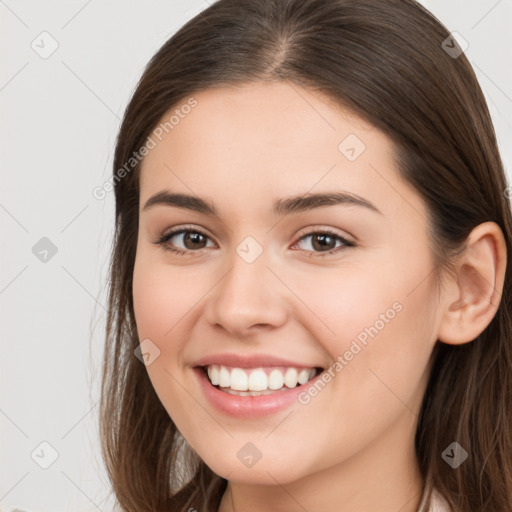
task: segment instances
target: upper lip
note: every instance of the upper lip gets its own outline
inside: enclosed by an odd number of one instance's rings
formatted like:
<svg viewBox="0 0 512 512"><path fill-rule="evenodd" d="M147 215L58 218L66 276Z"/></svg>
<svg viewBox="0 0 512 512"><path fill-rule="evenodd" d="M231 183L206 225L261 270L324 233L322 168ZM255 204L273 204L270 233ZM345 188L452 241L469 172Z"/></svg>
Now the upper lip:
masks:
<svg viewBox="0 0 512 512"><path fill-rule="evenodd" d="M194 362L191 366L207 366L215 364L241 368L252 368L265 367L280 366L302 368L324 368L321 366L308 363L306 364L282 358L264 354L245 355L230 353L223 353L206 356Z"/></svg>

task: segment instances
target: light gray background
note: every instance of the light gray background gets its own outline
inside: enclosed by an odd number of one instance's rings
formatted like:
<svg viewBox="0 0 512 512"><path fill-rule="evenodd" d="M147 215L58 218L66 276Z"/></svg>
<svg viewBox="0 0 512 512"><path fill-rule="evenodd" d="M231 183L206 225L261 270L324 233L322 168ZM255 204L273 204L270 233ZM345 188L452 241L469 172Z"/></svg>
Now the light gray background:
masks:
<svg viewBox="0 0 512 512"><path fill-rule="evenodd" d="M0 505L3 512L17 508L31 512L88 511L112 512L107 480L99 450L97 420L106 295L107 268L113 225L114 197L111 191L102 202L91 195L94 187L102 185L111 175L113 148L122 113L147 60L183 23L208 6L206 0L124 2L120 0L27 1L0 0L3 65L0 80L2 162L2 183L0 201L2 271L0 281L2 351L0 418L2 449L0 460ZM470 45L466 51L487 98L508 172L512 166L512 0L426 0L422 3L453 31L459 32ZM57 252L37 255L32 248L45 236L56 246ZM47 59L39 55L50 50L53 39L59 46ZM38 465L52 462L52 449L59 455L47 470ZM52 36L39 36L44 30Z"/></svg>

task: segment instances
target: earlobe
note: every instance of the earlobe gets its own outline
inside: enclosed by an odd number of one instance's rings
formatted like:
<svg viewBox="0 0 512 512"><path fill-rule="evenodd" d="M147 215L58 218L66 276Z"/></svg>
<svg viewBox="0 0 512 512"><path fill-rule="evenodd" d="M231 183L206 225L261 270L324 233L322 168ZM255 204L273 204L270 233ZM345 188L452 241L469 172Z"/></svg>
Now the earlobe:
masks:
<svg viewBox="0 0 512 512"><path fill-rule="evenodd" d="M489 221L479 225L472 230L467 239L466 248L461 254L457 263L457 272L445 291L443 300L444 308L438 334L439 341L455 345L462 344L472 341L484 331L490 323L495 315L501 300L505 276L507 259L507 250L505 240L501 228L494 222Z"/></svg>

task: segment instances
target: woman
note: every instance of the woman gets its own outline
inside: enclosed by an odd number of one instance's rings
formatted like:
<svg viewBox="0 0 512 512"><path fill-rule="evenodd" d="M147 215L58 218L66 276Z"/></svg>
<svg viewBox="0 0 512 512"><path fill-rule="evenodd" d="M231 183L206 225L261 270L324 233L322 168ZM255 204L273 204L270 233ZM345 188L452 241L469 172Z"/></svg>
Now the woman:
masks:
<svg viewBox="0 0 512 512"><path fill-rule="evenodd" d="M474 73L457 42L440 22L413 0L219 0L182 27L151 59L126 110L116 146L113 179L116 197L116 218L101 406L102 449L121 511L399 511L512 511L512 368L510 274L512 222L505 175L488 110Z"/></svg>

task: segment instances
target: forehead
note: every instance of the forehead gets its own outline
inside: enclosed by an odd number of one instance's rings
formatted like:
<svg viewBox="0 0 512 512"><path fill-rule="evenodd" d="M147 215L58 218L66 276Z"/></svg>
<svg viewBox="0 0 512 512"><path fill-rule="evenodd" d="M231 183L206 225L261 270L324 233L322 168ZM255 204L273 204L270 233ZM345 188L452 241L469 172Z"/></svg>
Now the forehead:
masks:
<svg viewBox="0 0 512 512"><path fill-rule="evenodd" d="M212 198L213 202L233 203L238 201L241 207L247 199L268 198L268 194L279 196L336 189L344 189L367 197L377 204L382 193L390 193L389 183L399 180L390 139L377 129L325 95L285 82L269 83L257 82L208 89L192 94L196 103L193 108L182 108L191 98L185 98L162 117L158 138L151 135L156 145L143 160L141 171L141 206L152 194L164 189ZM400 197L390 197L386 203L391 207ZM174 113L173 123L168 122ZM397 187L406 185L395 183Z"/></svg>

